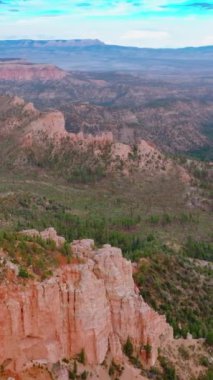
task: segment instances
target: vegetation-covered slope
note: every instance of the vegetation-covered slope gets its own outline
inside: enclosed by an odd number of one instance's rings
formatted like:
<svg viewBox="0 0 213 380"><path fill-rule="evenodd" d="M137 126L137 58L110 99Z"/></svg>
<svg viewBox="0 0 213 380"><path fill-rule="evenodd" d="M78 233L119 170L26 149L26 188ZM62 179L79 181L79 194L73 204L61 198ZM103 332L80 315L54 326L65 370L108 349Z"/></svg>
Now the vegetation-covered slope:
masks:
<svg viewBox="0 0 213 380"><path fill-rule="evenodd" d="M186 337L188 333L192 334L194 338L207 337L211 340L213 336L212 303L212 264L194 261L181 255L173 254L167 255L159 250L148 257L141 260L138 272L135 276L136 281L139 285L143 296L145 300L161 313L165 313L169 322L174 328L175 336L182 336ZM213 260L213 247L209 245L206 250ZM193 248L191 253L193 256Z"/></svg>

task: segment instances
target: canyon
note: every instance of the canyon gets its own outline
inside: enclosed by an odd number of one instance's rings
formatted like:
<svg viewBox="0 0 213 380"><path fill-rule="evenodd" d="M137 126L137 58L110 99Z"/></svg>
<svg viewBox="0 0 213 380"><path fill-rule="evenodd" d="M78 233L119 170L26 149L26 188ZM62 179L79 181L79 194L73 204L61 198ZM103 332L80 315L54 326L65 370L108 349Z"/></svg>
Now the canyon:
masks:
<svg viewBox="0 0 213 380"><path fill-rule="evenodd" d="M212 77L213 47L178 49L144 49L110 46L98 40L14 41L0 41L0 294L0 380L193 380L207 380L212 374L212 301L210 291L212 284L212 219L211 208L212 178L212 120L213 114Z"/></svg>
<svg viewBox="0 0 213 380"><path fill-rule="evenodd" d="M211 73L209 76L202 70L197 73L177 72L144 73L139 71L100 73L67 71L50 64L33 64L24 60L4 60L0 61L0 94L9 94L13 96L19 96L33 103L39 109L46 112L50 109L60 110L65 118L65 129L72 133L81 133L96 135L102 133L112 133L115 141L128 144L134 144L141 140L151 141L160 149L169 154L188 154L192 151L205 152L211 156L212 141L211 136L211 123L213 112L212 106Z"/></svg>

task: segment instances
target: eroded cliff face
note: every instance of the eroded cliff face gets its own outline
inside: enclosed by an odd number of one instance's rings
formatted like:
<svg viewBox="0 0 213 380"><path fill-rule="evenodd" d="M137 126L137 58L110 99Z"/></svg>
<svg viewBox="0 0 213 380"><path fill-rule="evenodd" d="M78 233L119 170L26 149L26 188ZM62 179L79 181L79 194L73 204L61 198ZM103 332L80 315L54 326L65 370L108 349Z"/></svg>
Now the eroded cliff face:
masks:
<svg viewBox="0 0 213 380"><path fill-rule="evenodd" d="M133 280L131 263L122 257L121 250L107 245L97 251L92 240L73 241L72 247L74 262L57 270L52 277L40 283L34 280L20 281L15 275L0 284L0 364L7 362L10 369L16 372L20 372L25 368L31 366L35 361L53 363L61 359L74 357L83 350L88 364L101 364L109 353L116 362L123 362L123 346L129 336L133 344L135 351L146 365L152 365L156 362L158 347L170 340L173 336L172 329L166 322L164 316L160 316L147 305L139 294ZM151 352L147 353L145 347L148 343L151 347Z"/></svg>
<svg viewBox="0 0 213 380"><path fill-rule="evenodd" d="M53 65L43 64L33 64L23 61L5 61L0 63L0 81L16 81L20 82L25 81L44 81L61 80L66 77L67 73Z"/></svg>
<svg viewBox="0 0 213 380"><path fill-rule="evenodd" d="M18 97L0 96L0 113L2 112L0 123L0 158L6 167L9 165L25 171L30 169L50 171L54 175L58 174L66 179L71 178L82 172L82 167L85 168L85 173L92 173L96 176L102 178L107 174L117 173L121 173L128 176L136 172L145 174L149 176L175 176L182 182L188 184L191 179L186 170L160 152L154 145L142 139L137 145L132 146L115 141L112 132L100 133L96 135L80 133L71 133L66 131L65 124L65 119L62 112L55 110L50 110L46 112L41 112L34 107L32 103L25 103L24 100ZM8 140L12 142L8 148Z"/></svg>

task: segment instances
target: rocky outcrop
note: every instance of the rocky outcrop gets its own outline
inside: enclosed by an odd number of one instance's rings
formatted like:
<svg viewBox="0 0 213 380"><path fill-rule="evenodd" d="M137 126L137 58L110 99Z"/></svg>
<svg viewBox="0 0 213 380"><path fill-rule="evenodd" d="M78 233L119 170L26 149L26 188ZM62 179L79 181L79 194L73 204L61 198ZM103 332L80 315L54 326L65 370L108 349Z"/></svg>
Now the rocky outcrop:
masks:
<svg viewBox="0 0 213 380"><path fill-rule="evenodd" d="M133 280L131 263L122 257L121 250L108 245L96 250L92 239L72 242L73 263L64 266L57 270L52 277L42 282L31 280L21 281L13 276L13 281L6 280L0 284L0 364L7 362L11 370L18 372L31 365L36 361L54 363L63 358L73 358L83 350L88 364L101 364L109 353L118 362L123 362L123 352L122 347L129 337L135 349L135 354L139 355L144 364L151 366L155 363L159 346L172 338L172 329L166 322L165 317L159 315L147 305L139 294ZM47 230L42 236L47 239L50 235ZM147 352L147 343L152 348ZM50 236L54 236L53 229ZM35 234L34 230L28 233Z"/></svg>
<svg viewBox="0 0 213 380"><path fill-rule="evenodd" d="M53 65L49 65L31 64L27 62L21 61L4 61L0 63L0 80L3 81L50 81L62 80L67 74L67 73Z"/></svg>
<svg viewBox="0 0 213 380"><path fill-rule="evenodd" d="M23 230L21 233L26 236L37 237L39 237L43 239L44 240L50 240L55 242L57 248L58 247L62 247L65 242L65 238L61 236L58 236L56 231L54 228L50 227L41 232L40 232L35 229L27 230Z"/></svg>
<svg viewBox="0 0 213 380"><path fill-rule="evenodd" d="M7 160L16 167L24 168L33 166L35 170L41 167L46 170L51 170L55 174L60 166L62 169L59 174L66 178L70 178L70 173L79 172L79 167L86 166L86 161L81 162L83 156L87 156L91 164L92 173L100 173L101 177L107 174L120 173L129 176L133 173L142 172L151 176L161 175L166 176L177 176L185 184L190 183L190 177L185 169L181 168L171 159L167 157L152 144L144 140L138 141L138 144L130 145L121 143L114 140L113 132L99 132L95 135L83 132L75 133L68 132L65 127L65 118L62 112L55 110L50 110L45 112L41 112L34 107L32 103L26 103L23 99L18 97L0 96L0 114L2 111L2 117L0 121L0 137L1 135L0 147L5 151L2 155L2 164ZM13 149L16 153L12 155L12 149L8 149L5 140L10 139L14 147ZM57 165L53 164L58 161Z"/></svg>
<svg viewBox="0 0 213 380"><path fill-rule="evenodd" d="M63 114L59 111L51 111L39 115L39 117L34 120L30 123L28 125L25 129L25 133L24 138L22 135L22 146L31 146L36 143L38 144L42 142L46 145L44 140L48 138L52 139L56 142L61 141L59 140L67 136L68 134L65 129L65 122Z"/></svg>

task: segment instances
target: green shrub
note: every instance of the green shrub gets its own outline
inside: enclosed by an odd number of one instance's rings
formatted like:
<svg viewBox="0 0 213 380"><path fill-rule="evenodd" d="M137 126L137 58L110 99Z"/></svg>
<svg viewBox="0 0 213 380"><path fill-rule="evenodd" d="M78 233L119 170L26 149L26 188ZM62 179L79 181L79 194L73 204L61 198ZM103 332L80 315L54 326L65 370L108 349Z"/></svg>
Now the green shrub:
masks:
<svg viewBox="0 0 213 380"><path fill-rule="evenodd" d="M133 350L134 351L132 343L129 337L128 337L126 342L123 347L123 351L127 357L131 358L133 354Z"/></svg>
<svg viewBox="0 0 213 380"><path fill-rule="evenodd" d="M157 215L151 215L149 219L150 223L154 225L158 224L160 220L160 217Z"/></svg>
<svg viewBox="0 0 213 380"><path fill-rule="evenodd" d="M141 369L142 369L142 365L140 359L138 357L132 356L130 357L130 361L134 367Z"/></svg>
<svg viewBox="0 0 213 380"><path fill-rule="evenodd" d="M62 254L65 256L70 257L71 255L71 249L70 245L66 240L61 249Z"/></svg>
<svg viewBox="0 0 213 380"><path fill-rule="evenodd" d="M116 364L112 359L112 361L109 368L108 373L110 377L115 376L116 376L117 379L117 375L119 379L122 373L124 368L118 364Z"/></svg>
<svg viewBox="0 0 213 380"><path fill-rule="evenodd" d="M85 365L86 360L85 353L84 349L80 350L82 351L77 355L77 358L78 362L84 365Z"/></svg>
<svg viewBox="0 0 213 380"><path fill-rule="evenodd" d="M211 243L200 241L196 241L189 237L183 247L183 251L184 255L198 259L210 261L213 261L213 244Z"/></svg>
<svg viewBox="0 0 213 380"><path fill-rule="evenodd" d="M22 278L29 278L29 274L25 268L21 267L19 270L18 276Z"/></svg>
<svg viewBox="0 0 213 380"><path fill-rule="evenodd" d="M109 368L108 373L110 377L114 375L115 373L115 369L113 365L112 366L112 362Z"/></svg>
<svg viewBox="0 0 213 380"><path fill-rule="evenodd" d="M76 378L76 373L73 371L69 371L69 379L71 380L75 380Z"/></svg>
<svg viewBox="0 0 213 380"><path fill-rule="evenodd" d="M200 365L207 367L209 366L209 361L207 357L203 356L199 358L201 359L199 361Z"/></svg>
<svg viewBox="0 0 213 380"><path fill-rule="evenodd" d="M168 360L164 357L160 356L159 358L161 366L162 366L164 372L163 376L163 380L178 380L175 369Z"/></svg>
<svg viewBox="0 0 213 380"><path fill-rule="evenodd" d="M206 343L211 346L213 346L213 329L209 331L208 332L206 338Z"/></svg>
<svg viewBox="0 0 213 380"><path fill-rule="evenodd" d="M81 373L81 378L82 380L86 380L88 376L88 372L87 371L83 371L85 372Z"/></svg>
<svg viewBox="0 0 213 380"><path fill-rule="evenodd" d="M148 357L150 357L152 349L151 345L148 343L145 345L144 344L144 348Z"/></svg>

